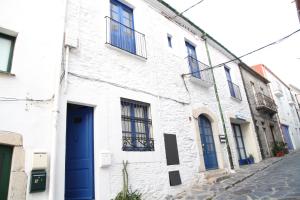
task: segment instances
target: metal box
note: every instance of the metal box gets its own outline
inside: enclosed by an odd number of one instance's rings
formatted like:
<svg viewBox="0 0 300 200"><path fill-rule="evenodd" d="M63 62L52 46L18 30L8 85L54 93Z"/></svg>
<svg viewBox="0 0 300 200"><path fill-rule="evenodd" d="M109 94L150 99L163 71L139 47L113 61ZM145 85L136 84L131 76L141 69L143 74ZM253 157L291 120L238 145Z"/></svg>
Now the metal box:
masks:
<svg viewBox="0 0 300 200"><path fill-rule="evenodd" d="M46 189L46 171L44 170L33 170L31 173L30 191L30 193L39 192L45 191Z"/></svg>

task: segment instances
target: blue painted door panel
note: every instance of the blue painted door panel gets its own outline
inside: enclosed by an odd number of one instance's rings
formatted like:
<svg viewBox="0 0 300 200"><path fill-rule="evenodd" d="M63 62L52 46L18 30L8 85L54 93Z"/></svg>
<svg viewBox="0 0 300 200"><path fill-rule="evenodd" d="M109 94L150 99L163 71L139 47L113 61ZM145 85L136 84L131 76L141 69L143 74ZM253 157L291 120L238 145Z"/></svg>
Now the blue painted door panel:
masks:
<svg viewBox="0 0 300 200"><path fill-rule="evenodd" d="M239 156L239 163L241 164L246 163L244 164L248 164L247 160L247 156L244 143L243 136L241 128L242 127L238 124L232 124L232 127L234 134L236 144L236 148Z"/></svg>
<svg viewBox="0 0 300 200"><path fill-rule="evenodd" d="M135 40L134 26L133 19L133 10L127 6L115 0L111 0L111 19L112 17L111 26L111 44L120 48L135 54L136 51Z"/></svg>
<svg viewBox="0 0 300 200"><path fill-rule="evenodd" d="M294 149L290 136L289 131L289 127L285 125L282 124L281 126L283 133L284 139L288 146L289 151L290 150L294 150Z"/></svg>
<svg viewBox="0 0 300 200"><path fill-rule="evenodd" d="M199 69L199 64L197 58L196 51L194 46L187 42L186 43L187 50L188 56L188 60L190 68L191 73L194 73L191 75L197 78L201 78L200 72Z"/></svg>
<svg viewBox="0 0 300 200"><path fill-rule="evenodd" d="M93 108L89 107L76 105L68 104L67 111L66 155L65 172L65 200L94 200L94 171L93 148Z"/></svg>
<svg viewBox="0 0 300 200"><path fill-rule="evenodd" d="M218 164L217 160L215 147L212 129L209 119L202 115L201 114L198 120L202 145L203 154L204 158L205 166L207 170L216 169L218 168Z"/></svg>

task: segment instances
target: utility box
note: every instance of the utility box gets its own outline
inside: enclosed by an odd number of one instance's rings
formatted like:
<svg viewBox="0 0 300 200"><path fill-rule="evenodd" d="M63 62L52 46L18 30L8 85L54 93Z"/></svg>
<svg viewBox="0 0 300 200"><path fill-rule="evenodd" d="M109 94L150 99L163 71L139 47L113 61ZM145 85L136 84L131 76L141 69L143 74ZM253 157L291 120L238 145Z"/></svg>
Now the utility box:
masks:
<svg viewBox="0 0 300 200"><path fill-rule="evenodd" d="M45 152L34 152L33 155L33 160L32 169L35 170L42 170L42 169L44 170L48 168L48 154Z"/></svg>
<svg viewBox="0 0 300 200"><path fill-rule="evenodd" d="M42 192L46 190L46 171L44 170L33 170L31 173L30 191L30 193L38 192Z"/></svg>
<svg viewBox="0 0 300 200"><path fill-rule="evenodd" d="M111 156L112 158L111 152L107 151L103 151L101 152L100 153L100 167L102 168L109 167L111 165L112 161Z"/></svg>

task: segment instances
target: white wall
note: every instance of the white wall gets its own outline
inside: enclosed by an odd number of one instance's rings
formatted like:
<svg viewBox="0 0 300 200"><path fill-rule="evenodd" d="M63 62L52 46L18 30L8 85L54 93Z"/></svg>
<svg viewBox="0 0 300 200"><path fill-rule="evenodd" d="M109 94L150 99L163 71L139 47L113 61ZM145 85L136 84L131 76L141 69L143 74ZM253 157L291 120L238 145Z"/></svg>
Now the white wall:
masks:
<svg viewBox="0 0 300 200"><path fill-rule="evenodd" d="M2 123L0 125L0 130L15 132L22 135L26 156L25 165L25 171L29 177L32 167L31 161L33 152L40 151L50 153L52 141L51 140L53 128L53 120L52 116L55 74L61 65L61 52L62 48L65 4L64 1L54 0L44 1L30 0L26 1L10 0L2 0L0 3L0 29L8 29L10 33L17 34L13 57L11 72L14 76L0 73L0 99L4 98L16 98L16 101L4 101L0 100L0 119ZM46 192L31 194L27 191L27 199L47 199L48 193L48 188ZM45 100L47 101L25 101L27 99ZM26 185L29 186L30 177ZM49 167L47 171L49 176Z"/></svg>

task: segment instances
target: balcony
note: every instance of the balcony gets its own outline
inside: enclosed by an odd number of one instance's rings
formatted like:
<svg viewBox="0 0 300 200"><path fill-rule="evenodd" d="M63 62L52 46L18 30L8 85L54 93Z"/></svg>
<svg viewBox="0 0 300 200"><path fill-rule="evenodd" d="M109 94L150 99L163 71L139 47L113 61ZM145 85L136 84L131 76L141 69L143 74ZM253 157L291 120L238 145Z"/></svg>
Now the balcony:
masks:
<svg viewBox="0 0 300 200"><path fill-rule="evenodd" d="M211 87L213 84L212 72L209 66L205 64L190 56L189 56L186 58L190 69L191 77L190 75L190 80L196 84L198 84L205 87Z"/></svg>
<svg viewBox="0 0 300 200"><path fill-rule="evenodd" d="M241 93L240 90L239 86L228 80L227 79L228 83L228 84L231 96L232 97L240 101L242 101Z"/></svg>
<svg viewBox="0 0 300 200"><path fill-rule="evenodd" d="M146 43L145 36L144 34L137 31L111 18L106 16L106 44L108 44L112 46L125 51L131 54L138 56L142 58L147 59Z"/></svg>
<svg viewBox="0 0 300 200"><path fill-rule="evenodd" d="M256 109L260 111L266 112L270 114L274 114L277 113L277 107L273 99L261 93L257 93L256 96Z"/></svg>

